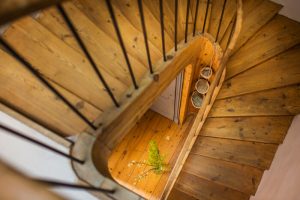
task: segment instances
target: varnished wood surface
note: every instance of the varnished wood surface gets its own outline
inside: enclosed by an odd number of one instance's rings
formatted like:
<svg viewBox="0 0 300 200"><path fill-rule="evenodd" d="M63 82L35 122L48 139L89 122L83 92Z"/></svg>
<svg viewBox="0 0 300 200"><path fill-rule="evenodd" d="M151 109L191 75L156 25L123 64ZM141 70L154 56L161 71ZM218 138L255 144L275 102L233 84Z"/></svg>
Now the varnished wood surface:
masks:
<svg viewBox="0 0 300 200"><path fill-rule="evenodd" d="M255 67L246 71L238 76L232 78L224 82L224 84L218 96L218 99L227 98L240 95L269 89L282 87L295 84L300 83L300 69L299 65L300 61L300 46L296 47L270 59Z"/></svg>
<svg viewBox="0 0 300 200"><path fill-rule="evenodd" d="M228 63L226 79L228 79L254 66L283 52L296 45L300 43L300 27L299 23L281 15L278 15L262 28L241 48L232 57Z"/></svg>
<svg viewBox="0 0 300 200"><path fill-rule="evenodd" d="M191 117L181 126L176 124L170 120L154 112L149 110L130 132L114 150L109 160L109 169L112 176L116 181L148 199L159 199L162 194L163 190L168 179L169 172L161 175L150 173L147 177L143 178L139 181L136 180L138 175L150 167L141 166L137 165L129 166L130 161L135 161L140 162L147 161L148 157L148 146L151 139L157 142L161 155L165 157L165 162L168 163L171 170L177 158L177 153L186 137L193 120Z"/></svg>
<svg viewBox="0 0 300 200"><path fill-rule="evenodd" d="M191 149L191 154L200 155L210 157L217 159L223 160L240 164L243 164L255 167L261 169L268 169L270 165L274 155L277 149L277 145L273 144L268 144L253 142L232 140L228 139L218 138L213 138L200 136L197 140L192 150Z"/></svg>
<svg viewBox="0 0 300 200"><path fill-rule="evenodd" d="M293 118L292 116L280 116L274 117L268 116L260 117L254 116L256 117L234 117L208 118L203 127L201 132L203 136L206 136L218 138L224 138L237 140L248 141L260 142L265 143L273 143L280 144L284 139L286 133Z"/></svg>

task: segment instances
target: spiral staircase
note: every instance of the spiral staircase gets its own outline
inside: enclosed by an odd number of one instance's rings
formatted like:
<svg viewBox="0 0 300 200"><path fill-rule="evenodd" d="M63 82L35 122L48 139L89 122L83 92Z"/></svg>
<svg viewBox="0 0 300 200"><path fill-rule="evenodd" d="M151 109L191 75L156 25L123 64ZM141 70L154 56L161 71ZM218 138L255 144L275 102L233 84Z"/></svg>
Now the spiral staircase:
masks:
<svg viewBox="0 0 300 200"><path fill-rule="evenodd" d="M102 174L114 180L126 188L147 199L194 200L246 200L255 195L264 171L268 170L278 147L283 141L294 116L300 113L300 24L278 13L283 6L267 0L213 0L209 2L197 0L138 1L130 0L123 1L73 0L50 7L55 1L37 6L34 14L24 16L25 11L15 17L23 16L12 22L13 14L22 8L1 10L10 22L1 27L0 64L0 90L1 110L15 117L56 141L71 146L70 158L78 177L93 187L104 187ZM148 109L153 102L177 75L191 63L196 67L212 63L215 74L211 80L210 88L200 109L187 108L182 125L175 125L169 120ZM171 151L169 161L171 170L165 174L150 177L143 183L137 184L126 174L134 174L136 170L126 168L128 161L138 155L142 159L148 149L144 146L151 138L162 139L165 133L158 128L154 131L150 130L152 125L165 129L176 131L174 143L170 146L161 139L159 143L163 151ZM182 100L185 93L189 100L195 80L189 82L187 91L183 85ZM213 46L217 48L213 62L211 59ZM143 147L140 154L136 153L138 146ZM164 123L171 124L167 129ZM69 138L76 137L75 142Z"/></svg>

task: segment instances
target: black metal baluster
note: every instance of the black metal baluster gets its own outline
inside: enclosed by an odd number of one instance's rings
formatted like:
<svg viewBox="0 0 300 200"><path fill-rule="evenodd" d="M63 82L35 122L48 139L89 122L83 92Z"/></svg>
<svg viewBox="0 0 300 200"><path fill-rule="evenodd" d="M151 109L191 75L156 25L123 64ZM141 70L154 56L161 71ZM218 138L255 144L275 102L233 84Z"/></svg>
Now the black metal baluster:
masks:
<svg viewBox="0 0 300 200"><path fill-rule="evenodd" d="M190 0L187 0L186 16L186 20L185 33L185 43L187 43L188 29L189 14Z"/></svg>
<svg viewBox="0 0 300 200"><path fill-rule="evenodd" d="M12 47L1 38L0 39L0 43L16 58L42 83L58 97L77 115L78 116L90 127L95 130L98 128L92 124L86 117L77 110L75 106L71 103L57 90L49 83L48 82L37 70L33 68L31 64L24 59L20 55L16 53Z"/></svg>
<svg viewBox="0 0 300 200"><path fill-rule="evenodd" d="M112 194L115 193L115 190L111 190L89 186L78 185L70 183L61 182L49 180L35 179L32 180L46 185L57 187L65 187L75 189L81 189L91 191L99 192L108 193Z"/></svg>
<svg viewBox="0 0 300 200"><path fill-rule="evenodd" d="M141 23L143 31L144 38L146 50L148 60L149 70L150 68L150 73L153 74L153 69L151 59L149 48L147 36L147 32L145 22L143 8L143 4L142 0L138 0L138 3L139 11L141 19Z"/></svg>
<svg viewBox="0 0 300 200"><path fill-rule="evenodd" d="M196 33L196 27L198 15L199 5L199 1L201 0L197 0L196 4L196 8L194 20L193 35L194 37Z"/></svg>
<svg viewBox="0 0 300 200"><path fill-rule="evenodd" d="M178 25L178 0L175 0L175 36L174 40L175 44L175 51L177 51L177 42L178 38L177 40Z"/></svg>
<svg viewBox="0 0 300 200"><path fill-rule="evenodd" d="M66 158L67 158L80 164L84 164L84 161L80 160L79 159L67 154L56 149L48 145L38 141L32 138L22 134L16 131L11 129L11 128L6 127L0 124L0 129L2 129L11 134L19 137L30 142L47 149Z"/></svg>
<svg viewBox="0 0 300 200"><path fill-rule="evenodd" d="M227 0L225 0L223 6L221 15L219 24L218 28L215 42L219 41L218 40L218 38L221 26L224 14L225 8L226 8L226 4Z"/></svg>
<svg viewBox="0 0 300 200"><path fill-rule="evenodd" d="M202 32L203 34L205 32L207 17L208 17L209 3L210 0L207 0L207 4L206 9L204 21Z"/></svg>
<svg viewBox="0 0 300 200"><path fill-rule="evenodd" d="M164 20L163 5L163 0L161 0L159 1L160 5L159 3L160 11L160 16L161 32L162 43L163 59L165 61L167 61L166 55L165 44L164 28Z"/></svg>
<svg viewBox="0 0 300 200"><path fill-rule="evenodd" d="M119 41L122 51L126 61L127 65L132 81L135 88L136 89L138 89L138 86L136 82L134 74L132 70L132 69L127 53L122 37L118 25L114 12L113 8L111 4L110 0L106 0L106 4L108 8L113 24Z"/></svg>
<svg viewBox="0 0 300 200"><path fill-rule="evenodd" d="M69 28L73 34L76 39L77 42L83 51L89 62L93 68L93 69L97 75L112 100L116 107L119 107L119 104L115 98L110 88L102 75L93 59L87 49L85 45L81 39L74 26L64 9L61 5L57 5L58 9L62 15Z"/></svg>

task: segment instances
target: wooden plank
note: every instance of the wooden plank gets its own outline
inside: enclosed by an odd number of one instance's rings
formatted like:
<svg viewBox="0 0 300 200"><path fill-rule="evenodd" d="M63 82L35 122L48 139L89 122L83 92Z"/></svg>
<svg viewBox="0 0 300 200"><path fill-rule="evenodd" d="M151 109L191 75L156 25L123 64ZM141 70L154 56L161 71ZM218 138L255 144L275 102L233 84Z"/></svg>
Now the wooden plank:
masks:
<svg viewBox="0 0 300 200"><path fill-rule="evenodd" d="M157 14L159 10L153 10L153 5L157 9L159 4L158 5L159 1L143 1L143 9L145 21L145 25L147 30L147 35L149 42L157 48L150 49L152 55L156 52L160 52L162 51L161 40L161 32L160 19ZM137 1L133 0L125 1L119 1L116 0L112 1L116 8L120 10L121 12L127 19L139 32L139 34L143 33L141 25L141 21ZM164 1L165 21L165 25L166 29L174 29L174 21L172 24L172 20L174 20L174 17L170 18L170 14L172 17L172 11L169 7L166 1ZM165 43L167 51L171 49L174 45L173 40L174 36L167 33L172 32L175 30L170 30L166 31L165 38ZM145 42L141 38L141 44L142 44L141 48L145 49L143 42ZM154 62L158 60L157 57L152 57ZM162 55L159 53L159 59ZM154 52L151 51L155 50Z"/></svg>
<svg viewBox="0 0 300 200"><path fill-rule="evenodd" d="M182 171L176 183L175 188L188 194L199 200L225 200L223 199L230 200L248 200L249 196L243 193L237 191L209 181L199 178L196 176L183 172Z"/></svg>
<svg viewBox="0 0 300 200"><path fill-rule="evenodd" d="M267 0L263 0L262 2L261 0L254 3L250 1L246 1L243 7L244 8L245 7L243 18L243 26L241 32L237 41L237 43L233 52L236 52L240 48L255 34L274 17L279 11L282 7L282 5L280 5L271 1Z"/></svg>
<svg viewBox="0 0 300 200"><path fill-rule="evenodd" d="M208 118L205 123L201 131L201 136L206 136L220 138L234 139L236 140L251 141L267 143L275 143L279 144L283 142L283 140L292 121L293 117L291 116L282 116L274 117L268 116L270 117L242 117Z"/></svg>
<svg viewBox="0 0 300 200"><path fill-rule="evenodd" d="M168 200L184 200L182 199L187 200L197 200L197 199L193 197L188 194L181 191L176 188L173 188L171 192L169 198L168 196Z"/></svg>
<svg viewBox="0 0 300 200"><path fill-rule="evenodd" d="M300 61L300 46L299 46L283 53L269 60L234 77L224 82L223 86L217 98L218 99L226 98L259 91L300 83L300 69L299 65Z"/></svg>
<svg viewBox="0 0 300 200"><path fill-rule="evenodd" d="M8 22L16 19L17 18L30 13L47 7L58 3L62 1L60 0L2 0L0 4L0 24L8 23Z"/></svg>
<svg viewBox="0 0 300 200"><path fill-rule="evenodd" d="M191 88L192 78L194 70L194 66L193 65L189 65L185 67L184 71L184 75L182 89L181 100L180 105L180 109L179 120L180 124L183 124L185 120L187 114L189 102L190 102L190 98Z"/></svg>
<svg viewBox="0 0 300 200"><path fill-rule="evenodd" d="M20 54L36 68L43 75L57 83L86 101L90 103L98 108L103 110L109 107L113 106L112 102L107 93L104 89L97 76L85 57L66 44L37 22L29 17L19 20L10 26L8 30L4 33L3 38ZM117 99L119 99L127 88L124 84L108 73L102 70L102 74L113 91Z"/></svg>
<svg viewBox="0 0 300 200"><path fill-rule="evenodd" d="M248 41L246 45L241 48L232 56L227 65L227 72L226 79L232 78L234 76L270 58L281 53L294 46L300 42L300 27L299 23L291 20L286 17L279 15L277 15L273 20L264 27L252 38Z"/></svg>
<svg viewBox="0 0 300 200"><path fill-rule="evenodd" d="M205 14L206 13L207 1L199 1L198 15L196 17L197 17L196 30L202 33L203 28L204 24ZM207 19L206 23L205 32L208 32L211 15L212 4L210 3L208 10ZM195 19L196 5L196 0L191 0L191 10L193 18L193 22Z"/></svg>
<svg viewBox="0 0 300 200"><path fill-rule="evenodd" d="M49 189L45 186L33 181L19 172L0 161L0 172L1 176L0 183L0 198L4 200L13 199L17 200L18 199L34 199L55 200L63 200L63 198L49 191Z"/></svg>
<svg viewBox="0 0 300 200"><path fill-rule="evenodd" d="M277 148L277 145L273 144L255 143L257 142L240 141L220 138L198 137L196 142L191 151L191 154L200 155L213 158L235 163L242 164L254 167L261 169L267 169L270 167L272 160Z"/></svg>
<svg viewBox="0 0 300 200"><path fill-rule="evenodd" d="M299 102L300 94L300 90L299 85L294 85L292 86L253 93L221 100L217 100L214 105L209 115L210 117L241 116L262 116L275 115L273 116L282 115L295 115L300 113L300 100Z"/></svg>
<svg viewBox="0 0 300 200"><path fill-rule="evenodd" d="M65 135L75 135L83 131L88 126L76 115L60 100L23 66L13 58L1 50L0 53L1 60L0 75L0 98L1 102L5 102L10 105L11 105L27 115L31 116L34 119L40 124L46 127L50 127L58 133ZM74 95L61 88L60 87L60 92L83 113L88 115L90 119L93 118L99 114L94 108Z"/></svg>
<svg viewBox="0 0 300 200"><path fill-rule="evenodd" d="M215 38L216 38L218 29L220 23L222 11L225 0L213 0L212 2L212 6L211 15L208 32L209 33ZM220 41L228 27L231 21L236 14L236 1L233 1L231 0L226 2L225 8L219 34L218 39L218 41Z"/></svg>
<svg viewBox="0 0 300 200"><path fill-rule="evenodd" d="M247 166L229 162L201 156L191 154L186 161L182 170L187 173L191 174L203 179L219 184L224 186L250 195L255 193L257 189L264 171L251 167Z"/></svg>
<svg viewBox="0 0 300 200"><path fill-rule="evenodd" d="M118 2L112 1L113 6L115 14L120 30L127 52L135 59L146 66L148 66L147 56L142 32L137 29L136 26L140 27L141 25L140 20L138 24L133 25L131 21L132 19L126 17L130 14L125 13L125 15L118 5L119 1ZM101 30L108 36L112 39L119 45L115 30L110 17L105 1L91 0L74 0L73 2L81 11L83 13ZM157 62L161 56L160 52L161 48L158 48L157 44L161 42L159 39L158 35L153 35L148 33L148 39L152 42L149 42L149 47L151 51L151 57L153 60L153 62ZM148 23L148 16L151 20L151 24L155 24L155 20L153 21L150 13L145 10L145 18ZM159 29L155 27L151 30L149 25L147 31L155 31L157 34ZM138 12L137 8L133 8L134 10L130 10L131 13L134 14ZM137 21L141 18L139 16L135 16ZM129 6L134 4L129 2ZM167 37L166 39L167 43L169 41ZM123 5L126 7L123 9L126 9L127 5ZM117 49L121 48L118 45ZM75 14L74 18L77 16Z"/></svg>

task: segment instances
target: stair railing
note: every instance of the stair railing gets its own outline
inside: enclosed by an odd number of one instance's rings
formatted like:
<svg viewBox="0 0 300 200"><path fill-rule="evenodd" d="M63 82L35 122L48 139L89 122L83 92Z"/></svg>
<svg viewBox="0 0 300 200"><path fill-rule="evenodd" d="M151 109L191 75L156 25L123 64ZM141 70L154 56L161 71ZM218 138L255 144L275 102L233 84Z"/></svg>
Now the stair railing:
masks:
<svg viewBox="0 0 300 200"><path fill-rule="evenodd" d="M201 108L197 115L195 122L185 142L176 164L170 176L170 180L165 189L164 198L166 198L176 179L189 152L197 137L220 88L223 82L226 66L228 60L236 42L241 29L242 17L242 0L236 0L237 4L237 11L227 45L215 77L205 98ZM61 100L79 117L93 130L99 129L100 125L90 121L65 97L59 92L28 62L11 47L4 39L0 38L0 43L17 59L40 81ZM94 71L105 88L116 108L123 106L116 99L113 92L98 68L95 62L73 24L60 2L57 7L69 28L72 32L77 42L83 51ZM134 89L139 91L139 86L136 80L128 55L117 20L115 16L114 9L110 0L105 0L117 37L119 43L131 78ZM144 38L149 68L149 71L155 81L155 73L151 59L147 34L147 29L144 16L143 1L141 0L137 0L141 23L142 30ZM164 15L163 0L159 0L160 22L161 30L162 52L163 61L167 62L167 57L165 41L165 34ZM175 53L178 49L178 0L175 0L175 9L174 16L175 20L174 29L174 47ZM190 0L187 0L184 38L184 42L188 44L188 26L189 18ZM224 0L221 15L218 26L215 42L218 42L221 27L224 14L225 13L227 0ZM196 7L194 19L192 36L196 37L197 22L199 5L200 0L196 0ZM207 0L204 20L202 30L202 35L205 35L206 28L209 9L211 2ZM83 163L85 161L69 156L70 159L76 162ZM56 151L42 144L38 144L54 151ZM50 3L51 4L43 4L43 8L46 5L54 5ZM60 1L52 1L56 3ZM7 19L11 19L15 17L9 18ZM9 131L15 133L17 132L11 131Z"/></svg>

